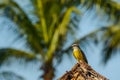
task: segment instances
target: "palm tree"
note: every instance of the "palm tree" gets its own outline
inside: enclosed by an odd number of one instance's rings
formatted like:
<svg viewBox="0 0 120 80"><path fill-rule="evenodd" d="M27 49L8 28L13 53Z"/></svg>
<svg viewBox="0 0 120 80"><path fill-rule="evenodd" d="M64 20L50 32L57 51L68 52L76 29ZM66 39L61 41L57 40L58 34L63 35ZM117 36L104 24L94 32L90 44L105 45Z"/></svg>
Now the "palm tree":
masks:
<svg viewBox="0 0 120 80"><path fill-rule="evenodd" d="M34 8L33 13L37 18L37 20L33 23L26 12L25 12L23 8L21 8L19 4L14 1L10 0L5 0L7 1L2 1L2 4L0 4L0 7L3 12L7 18L8 18L16 24L17 24L19 29L19 33L17 33L21 36L26 36L25 38L27 42L28 48L29 48L33 51L31 53L26 51L17 50L12 48L8 48L0 49L0 63L2 64L4 60L11 56L22 57L23 57L29 60L37 59L36 55L37 56L38 55L42 56L40 60L43 64L41 67L41 68L44 72L42 77L43 77L44 80L52 80L54 76L54 73L55 69L53 66L53 59L57 58L58 61L62 59L62 57L58 57L64 55L60 53L65 53L65 52L69 53L70 47L69 47L65 50L62 49L66 39L66 35L73 31L72 28L75 27L79 26L78 25L79 19L77 18L80 14L80 10L76 7L79 6L79 5L86 8L86 10L94 8L99 12L100 11L106 15L109 15L109 17L113 22L114 23L113 26L105 27L106 28L101 28L75 41L86 41L86 38L93 37L95 41L96 40L98 39L94 36L92 36L97 34L95 33L103 32L104 37L103 35L104 39L103 42L108 45L104 46L104 52L105 54L104 59L105 63L111 56L114 50L115 52L116 50L120 44L120 42L117 40L120 40L119 33L120 28L119 27L119 16L120 6L118 3L111 0L85 0L35 0L29 1L33 4L31 6L35 7ZM73 27L70 24L74 25ZM111 36L112 33L112 38ZM72 18L71 16L72 14Z"/></svg>

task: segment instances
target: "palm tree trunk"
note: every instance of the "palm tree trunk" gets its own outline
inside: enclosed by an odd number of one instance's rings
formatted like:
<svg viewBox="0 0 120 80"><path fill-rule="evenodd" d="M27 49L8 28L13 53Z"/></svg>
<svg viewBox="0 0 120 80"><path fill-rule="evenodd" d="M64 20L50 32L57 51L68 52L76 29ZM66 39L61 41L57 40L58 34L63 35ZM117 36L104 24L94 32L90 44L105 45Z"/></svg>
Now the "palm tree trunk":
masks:
<svg viewBox="0 0 120 80"><path fill-rule="evenodd" d="M54 68L52 64L53 64L52 61L47 62L43 63L43 64L41 68L43 71L44 72L42 76L41 77L45 80L53 80L54 74L55 69Z"/></svg>

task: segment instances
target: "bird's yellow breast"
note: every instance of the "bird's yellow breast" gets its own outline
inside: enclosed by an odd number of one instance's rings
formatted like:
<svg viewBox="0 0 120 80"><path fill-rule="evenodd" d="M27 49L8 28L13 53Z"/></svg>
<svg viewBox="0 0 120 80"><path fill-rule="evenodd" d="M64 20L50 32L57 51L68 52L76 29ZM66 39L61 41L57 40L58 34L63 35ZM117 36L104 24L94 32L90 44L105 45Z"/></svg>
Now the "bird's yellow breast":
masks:
<svg viewBox="0 0 120 80"><path fill-rule="evenodd" d="M72 52L74 53L73 54L75 58L79 61L80 60L84 61L84 58L82 53L80 52L82 51L76 50Z"/></svg>

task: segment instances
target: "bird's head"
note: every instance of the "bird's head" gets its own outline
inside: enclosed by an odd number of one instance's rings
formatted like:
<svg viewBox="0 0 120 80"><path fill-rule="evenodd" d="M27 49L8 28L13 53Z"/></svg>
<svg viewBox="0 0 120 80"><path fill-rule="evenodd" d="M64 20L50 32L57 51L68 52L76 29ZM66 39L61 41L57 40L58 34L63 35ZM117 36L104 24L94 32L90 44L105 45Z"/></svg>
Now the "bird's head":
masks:
<svg viewBox="0 0 120 80"><path fill-rule="evenodd" d="M79 45L77 44L73 44L72 46L73 50L79 49Z"/></svg>

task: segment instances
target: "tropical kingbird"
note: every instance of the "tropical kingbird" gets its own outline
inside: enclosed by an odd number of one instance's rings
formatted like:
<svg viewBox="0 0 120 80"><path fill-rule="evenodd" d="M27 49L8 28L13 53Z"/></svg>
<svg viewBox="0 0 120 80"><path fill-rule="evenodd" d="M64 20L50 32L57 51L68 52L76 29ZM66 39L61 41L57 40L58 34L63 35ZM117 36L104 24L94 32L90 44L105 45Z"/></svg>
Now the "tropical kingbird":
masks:
<svg viewBox="0 0 120 80"><path fill-rule="evenodd" d="M73 53L74 57L78 60L76 61L80 61L80 60L85 62L88 63L87 59L84 53L80 48L78 44L74 44L72 45L73 51Z"/></svg>

